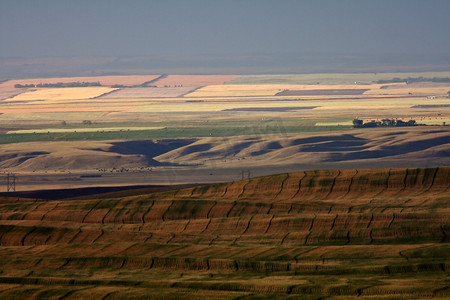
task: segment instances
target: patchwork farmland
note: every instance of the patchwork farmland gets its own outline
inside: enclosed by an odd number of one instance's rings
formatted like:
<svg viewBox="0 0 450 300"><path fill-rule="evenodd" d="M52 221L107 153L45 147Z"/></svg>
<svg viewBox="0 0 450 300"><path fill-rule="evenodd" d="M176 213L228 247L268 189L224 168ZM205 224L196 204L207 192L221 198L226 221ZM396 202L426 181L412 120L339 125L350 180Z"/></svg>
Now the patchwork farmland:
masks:
<svg viewBox="0 0 450 300"><path fill-rule="evenodd" d="M49 172L60 177L61 187L69 185L83 186L120 184L120 179L109 178L102 170L151 170L144 175L141 171L135 174L134 183L146 184L145 177L161 184L207 182L220 182L234 180L242 168L249 169L256 175L268 175L269 169L278 171L319 168L346 168L382 166L401 167L448 166L448 126L440 126L450 119L446 90L450 90L450 85L446 83L423 82L375 83L393 77L446 77L447 73L439 73L397 74L340 74L238 76L230 75L178 75L114 76L12 80L0 84L4 98L0 103L0 165L3 172L18 172L22 179L19 189L26 190L44 183L32 182L35 176L46 177ZM365 122L380 121L385 118L416 121L433 127L365 129L360 131L351 127L353 118L359 118ZM170 139L195 141L190 149L168 149L164 152L154 152L155 141L160 143ZM60 83L99 82L102 86L88 87L67 87L15 88L16 84L55 84ZM128 149L118 153L110 150L110 145L122 140L128 148L146 139L148 148ZM72 180L74 173L102 175L103 183L90 179ZM295 140L312 139L305 145L295 145ZM187 170L194 170L198 177L185 176ZM73 141L82 141L84 146L80 149ZM43 186L57 187L51 178L52 184ZM336 139L343 139L339 145Z"/></svg>
<svg viewBox="0 0 450 300"><path fill-rule="evenodd" d="M412 299L449 297L449 225L450 131L449 82L432 82L433 78L450 78L450 72L420 73L259 75L152 75L17 79L0 82L0 175L14 180L14 192L0 193L0 298L53 299L123 299L127 298L186 299L214 298L233 299L271 299L275 298L310 299ZM375 127L354 128L355 119ZM377 126L388 123L418 126ZM398 78L424 79L412 83Z"/></svg>

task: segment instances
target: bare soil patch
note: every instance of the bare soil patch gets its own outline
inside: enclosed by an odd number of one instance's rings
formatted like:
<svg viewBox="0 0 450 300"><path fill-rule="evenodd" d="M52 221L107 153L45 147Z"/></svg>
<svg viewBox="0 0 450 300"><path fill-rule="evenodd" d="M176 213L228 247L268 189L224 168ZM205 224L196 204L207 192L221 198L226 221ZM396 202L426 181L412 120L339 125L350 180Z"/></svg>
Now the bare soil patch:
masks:
<svg viewBox="0 0 450 300"><path fill-rule="evenodd" d="M0 90L0 100L4 100L10 98L11 98L25 91L26 90L18 89L17 90L5 91Z"/></svg>
<svg viewBox="0 0 450 300"><path fill-rule="evenodd" d="M188 86L184 87L145 87L127 88L123 88L101 96L97 98L104 99L113 99L136 98L164 98L179 97L194 90L195 88Z"/></svg>
<svg viewBox="0 0 450 300"><path fill-rule="evenodd" d="M415 105L410 107L413 108L426 108L424 109L429 108L446 108L450 107L450 104L443 104L429 105L423 104L425 105Z"/></svg>
<svg viewBox="0 0 450 300"><path fill-rule="evenodd" d="M317 89L313 90L285 90L274 95L279 96L303 96L324 95L361 95L365 92L369 90L370 89Z"/></svg>
<svg viewBox="0 0 450 300"><path fill-rule="evenodd" d="M220 85L239 77L238 75L168 75L168 76L157 81L152 83L159 87L163 87L165 86L169 87L180 86L195 86Z"/></svg>
<svg viewBox="0 0 450 300"><path fill-rule="evenodd" d="M245 107L241 108L225 109L221 111L243 111L252 112L250 111L259 112L266 112L264 111L271 112L283 112L299 110L312 109L317 108L317 106L306 106L302 107Z"/></svg>

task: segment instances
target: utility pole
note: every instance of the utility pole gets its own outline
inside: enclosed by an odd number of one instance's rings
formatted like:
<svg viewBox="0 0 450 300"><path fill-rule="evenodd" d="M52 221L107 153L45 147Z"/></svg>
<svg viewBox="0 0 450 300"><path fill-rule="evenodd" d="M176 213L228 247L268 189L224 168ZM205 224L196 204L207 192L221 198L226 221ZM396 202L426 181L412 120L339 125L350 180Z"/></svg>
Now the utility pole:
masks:
<svg viewBox="0 0 450 300"><path fill-rule="evenodd" d="M241 173L242 180L246 178L248 178L248 180L251 176L251 174L250 170L242 170Z"/></svg>
<svg viewBox="0 0 450 300"><path fill-rule="evenodd" d="M15 174L11 173L8 173L7 176L7 192L14 191L16 191L16 178Z"/></svg>

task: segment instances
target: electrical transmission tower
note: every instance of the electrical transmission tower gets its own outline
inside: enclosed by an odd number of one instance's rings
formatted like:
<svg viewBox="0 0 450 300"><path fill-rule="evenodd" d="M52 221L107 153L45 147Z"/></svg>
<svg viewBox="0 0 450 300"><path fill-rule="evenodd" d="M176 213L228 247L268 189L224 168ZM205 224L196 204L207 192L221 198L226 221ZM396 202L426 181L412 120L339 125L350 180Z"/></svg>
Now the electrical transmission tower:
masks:
<svg viewBox="0 0 450 300"><path fill-rule="evenodd" d="M7 176L7 192L14 191L16 191L16 178L15 174L11 173L8 173Z"/></svg>

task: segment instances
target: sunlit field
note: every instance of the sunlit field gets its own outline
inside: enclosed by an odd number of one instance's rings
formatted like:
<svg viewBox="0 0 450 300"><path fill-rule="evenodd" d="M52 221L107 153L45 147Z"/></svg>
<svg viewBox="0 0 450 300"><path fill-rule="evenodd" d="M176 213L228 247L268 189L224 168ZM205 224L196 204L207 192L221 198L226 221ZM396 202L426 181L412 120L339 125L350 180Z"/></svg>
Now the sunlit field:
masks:
<svg viewBox="0 0 450 300"><path fill-rule="evenodd" d="M8 198L0 198L0 298L37 298L48 297L73 299L88 298L122 298L200 299L273 298L312 299L327 297L339 299L445 299L450 296L448 288L449 256L448 232L449 224L449 167L433 168L306 171L243 179L225 183L159 192L141 192L137 197L113 193L83 197L69 201Z"/></svg>
<svg viewBox="0 0 450 300"><path fill-rule="evenodd" d="M16 88L14 84L77 82L79 78L18 80L3 83L0 106L0 171L14 177L14 189L29 196L0 199L0 298L117 299L131 298L190 299L208 298L231 299L272 298L315 299L319 297L385 299L448 298L448 235L449 139L450 105L447 93L450 83L376 83L372 81L395 75L343 74L323 75L203 76L176 75L123 78L99 78L100 87L74 87ZM421 126L353 128L353 119L377 123L387 119L406 122L413 120ZM79 199L70 188L92 191ZM177 188L179 184L202 185L184 189ZM398 74L394 76L428 76L432 74ZM109 187L117 192L98 194ZM72 197L79 200L60 200Z"/></svg>
<svg viewBox="0 0 450 300"><path fill-rule="evenodd" d="M0 300L282 300L450 300L450 1L218 1L25 1L0 0Z"/></svg>
<svg viewBox="0 0 450 300"><path fill-rule="evenodd" d="M416 151L418 165L429 164L424 151L432 152L439 164L446 165L444 140L447 135L450 116L448 93L450 82L388 82L394 78L433 78L448 76L444 71L440 73L272 75L245 76L191 75L116 76L102 77L33 79L8 81L1 83L5 99L0 102L0 144L11 144L1 165L5 171L46 171L52 157L61 157L58 170L69 172L75 167L86 172L97 172L91 163L85 164L75 163L79 157L58 151L58 156L40 147L38 143L88 141L135 141L177 139L192 139L202 146L187 150L183 156L170 154L171 149L154 151L150 149L128 150L121 154L111 150L99 151L92 148L91 153L100 163L107 152L113 153L106 161L111 164L111 157L117 157L114 166L120 168L127 166L148 167L156 156L177 168L183 166L194 168L210 166L212 160L219 169L242 166L259 168L258 174L264 174L265 166L275 165L281 168L295 165L310 168L313 162L318 166L331 166L336 162L337 152L358 150L347 145L326 148L313 157L311 152L292 148L282 153L279 148L292 143L280 142L287 138L293 140L308 136L329 135L320 143L329 143L342 133L365 139L374 156L367 155L365 160L379 159L376 148L388 147L388 137L397 140L399 149L405 149L401 132L408 132L408 142L417 144L424 137L430 138L429 147ZM368 122L380 122L384 119L411 120L430 127L365 129L356 133L352 125L355 118ZM16 88L15 84L59 83L99 82L101 86L81 87ZM385 163L402 167L403 158L383 154ZM339 167L350 166L357 161L356 157L339 161ZM214 148L224 138L231 138L223 148ZM26 142L33 142L34 152L26 151ZM205 178L202 174L202 180L224 180L221 176ZM261 142L250 146L249 137ZM247 161L232 164L239 157ZM208 138L217 138L217 141L204 142ZM434 143L436 134L443 135ZM375 83L379 80L389 81L385 83ZM186 178L181 181L194 181Z"/></svg>

